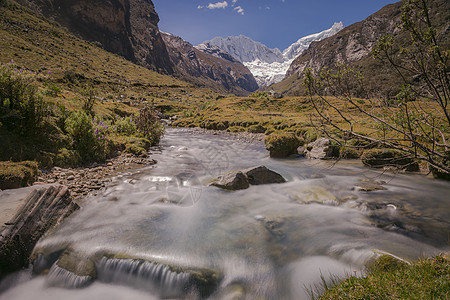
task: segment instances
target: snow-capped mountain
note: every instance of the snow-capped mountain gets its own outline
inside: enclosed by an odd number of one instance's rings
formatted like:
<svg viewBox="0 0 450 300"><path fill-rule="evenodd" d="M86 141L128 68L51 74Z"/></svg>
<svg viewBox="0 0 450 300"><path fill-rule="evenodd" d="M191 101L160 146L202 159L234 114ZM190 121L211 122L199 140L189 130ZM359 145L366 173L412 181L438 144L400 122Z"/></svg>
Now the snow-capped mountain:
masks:
<svg viewBox="0 0 450 300"><path fill-rule="evenodd" d="M344 28L344 24L341 22L335 22L333 26L330 28L321 32L303 37L283 51L283 56L287 59L294 59L298 56L305 50L306 50L313 41L319 41L334 35L340 31Z"/></svg>
<svg viewBox="0 0 450 300"><path fill-rule="evenodd" d="M298 40L282 52L277 48L272 49L259 42L254 41L248 37L242 35L235 37L221 38L223 37L216 37L211 40L203 42L203 43L195 47L205 53L209 49L217 47L225 51L248 67L257 81L260 87L269 85L273 83L281 81L285 76L286 72L294 59L307 49L313 41L319 41L335 34L344 28L343 22L338 22L328 29L318 33L309 35Z"/></svg>
<svg viewBox="0 0 450 300"><path fill-rule="evenodd" d="M281 62L284 60L281 52L278 48L272 49L268 48L267 46L259 42L254 41L248 37L242 35L238 36L233 36L226 38L216 37L209 41L206 41L196 47L199 49L201 47L205 47L207 48L216 46L222 50L227 52L237 59L243 63L251 62L257 60L264 61L270 63L277 62Z"/></svg>

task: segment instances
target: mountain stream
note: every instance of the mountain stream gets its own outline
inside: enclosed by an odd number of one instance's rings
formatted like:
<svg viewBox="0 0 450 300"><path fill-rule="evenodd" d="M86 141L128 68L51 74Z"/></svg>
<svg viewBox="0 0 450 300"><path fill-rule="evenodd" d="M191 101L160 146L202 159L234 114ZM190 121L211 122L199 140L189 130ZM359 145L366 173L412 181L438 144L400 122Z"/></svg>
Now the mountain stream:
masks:
<svg viewBox="0 0 450 300"><path fill-rule="evenodd" d="M322 280L350 276L365 276L365 266L382 253L407 261L437 254L449 250L449 183L417 175L391 174L363 167L360 162L346 161L340 162L307 160L303 158L270 159L262 143L247 143L227 136L191 132L185 129L168 129L159 149L152 150L152 157L158 161L157 165L119 176L101 195L87 199L80 209L40 240L33 251L33 268L12 275L0 283L0 299L177 299L308 299L311 292L320 289ZM214 178L231 170L241 169L262 165L279 173L286 179L286 183L251 186L246 190L226 191L208 185Z"/></svg>

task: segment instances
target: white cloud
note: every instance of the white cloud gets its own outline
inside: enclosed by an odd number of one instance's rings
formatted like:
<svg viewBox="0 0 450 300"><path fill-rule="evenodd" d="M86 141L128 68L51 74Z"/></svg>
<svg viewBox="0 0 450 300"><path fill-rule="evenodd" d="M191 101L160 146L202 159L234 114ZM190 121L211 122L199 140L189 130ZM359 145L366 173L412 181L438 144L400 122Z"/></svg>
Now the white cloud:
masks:
<svg viewBox="0 0 450 300"><path fill-rule="evenodd" d="M234 6L237 2L239 0L232 0L232 6Z"/></svg>
<svg viewBox="0 0 450 300"><path fill-rule="evenodd" d="M200 9L204 8L204 6L200 5L199 4L197 8Z"/></svg>
<svg viewBox="0 0 450 300"><path fill-rule="evenodd" d="M233 9L239 14L244 15L244 9L240 6L238 6Z"/></svg>
<svg viewBox="0 0 450 300"><path fill-rule="evenodd" d="M226 1L222 1L224 2L209 3L207 7L209 9L214 9L223 8L223 9L227 7L228 6L228 2Z"/></svg>

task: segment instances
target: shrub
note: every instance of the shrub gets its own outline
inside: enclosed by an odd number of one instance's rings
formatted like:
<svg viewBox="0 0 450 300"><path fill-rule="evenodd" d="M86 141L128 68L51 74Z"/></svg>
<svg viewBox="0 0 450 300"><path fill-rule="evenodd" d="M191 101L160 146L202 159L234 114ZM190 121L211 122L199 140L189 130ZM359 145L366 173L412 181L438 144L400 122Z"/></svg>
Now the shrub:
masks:
<svg viewBox="0 0 450 300"><path fill-rule="evenodd" d="M69 115L65 123L65 129L72 139L72 145L74 149L78 151L83 161L88 162L86 161L101 160L106 158L106 152L105 137L96 134L93 122L90 116L85 113L84 111L80 110Z"/></svg>
<svg viewBox="0 0 450 300"><path fill-rule="evenodd" d="M88 85L85 85L85 86L81 92L81 93L84 97L82 105L82 108L84 111L92 116L94 116L94 112L93 110L95 102L95 92L92 86Z"/></svg>
<svg viewBox="0 0 450 300"><path fill-rule="evenodd" d="M54 164L61 167L75 167L80 164L81 160L80 153L76 150L69 150L65 148L61 148L63 149L59 149L58 154L56 155Z"/></svg>
<svg viewBox="0 0 450 300"><path fill-rule="evenodd" d="M9 117L3 122L13 128L19 129L20 133L25 134L35 133L33 132L41 123L46 113L48 108L37 88L33 84L36 80L36 75L29 71L17 68L13 61L0 66L0 114Z"/></svg>
<svg viewBox="0 0 450 300"><path fill-rule="evenodd" d="M164 127L160 122L158 117L154 109L150 106L146 106L139 110L139 115L135 118L135 122L137 130L139 131L141 135L150 141L151 145L155 145L159 143L160 140L164 133Z"/></svg>
<svg viewBox="0 0 450 300"><path fill-rule="evenodd" d="M273 133L266 137L265 140L266 149L270 152L270 156L280 158L286 157L291 154L297 154L297 149L301 144L300 140L298 139L296 135L292 133L287 132L285 133Z"/></svg>
<svg viewBox="0 0 450 300"><path fill-rule="evenodd" d="M132 117L125 117L117 119L114 125L115 127L115 131L118 133L129 136L135 134L137 130L136 125L134 122Z"/></svg>

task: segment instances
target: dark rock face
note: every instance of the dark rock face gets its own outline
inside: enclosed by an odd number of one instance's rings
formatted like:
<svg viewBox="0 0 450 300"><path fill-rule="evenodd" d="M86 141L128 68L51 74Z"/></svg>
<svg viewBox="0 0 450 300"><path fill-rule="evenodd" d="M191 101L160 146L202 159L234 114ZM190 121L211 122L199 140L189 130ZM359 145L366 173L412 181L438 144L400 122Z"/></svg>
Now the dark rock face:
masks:
<svg viewBox="0 0 450 300"><path fill-rule="evenodd" d="M334 68L337 63L349 64L355 69L361 72L365 79L365 89L367 94L388 97L394 97L404 83L396 71L388 64L375 59L371 53L380 38L385 35L393 35L398 41L394 47L394 51L398 51L401 45L407 45L411 43L409 33L403 32L399 26L401 22L401 7L403 0L384 7L364 20L353 24L345 28L335 35L321 41L313 42L307 50L294 60L286 74L285 78L281 83L273 85L274 89L289 95L305 95L305 89L302 85L303 81L303 71L307 68L311 68L314 74L325 68ZM450 2L445 0L427 1L431 20L437 30L439 39L443 42L442 45L448 45L448 21L450 9Z"/></svg>
<svg viewBox="0 0 450 300"><path fill-rule="evenodd" d="M251 185L256 185L278 183L283 183L287 181L279 174L273 171L262 165L261 166L249 168L249 169L233 171L221 176L214 182L211 185L227 190L236 190L247 189Z"/></svg>
<svg viewBox="0 0 450 300"><path fill-rule="evenodd" d="M287 77L296 74L301 74L305 68L311 68L316 72L325 67L330 68L339 62L346 63L354 62L370 55L379 38L385 34L391 34L400 30L395 27L399 24L400 18L399 18L401 3L396 3L385 7L381 10L362 21L351 25L345 28L337 34L319 42L313 42L310 47L294 60L286 74Z"/></svg>
<svg viewBox="0 0 450 300"><path fill-rule="evenodd" d="M276 183L283 183L287 181L279 174L273 171L262 165L260 166L243 170L243 174L244 173L248 179L248 180L251 185L256 185Z"/></svg>
<svg viewBox="0 0 450 300"><path fill-rule="evenodd" d="M86 40L98 43L106 50L120 55L133 62L162 73L173 74L173 68L163 41L159 32L158 25L159 19L151 0L94 0L90 1L84 0L63 0L59 1L49 0L19 0L19 2L39 11L46 17L54 20L75 34Z"/></svg>
<svg viewBox="0 0 450 300"><path fill-rule="evenodd" d="M59 223L67 216L75 210L78 209L78 205L73 202L67 188L59 185L53 186L44 186L40 188L33 189L24 200L24 204L21 209L17 212L14 218L0 227L0 278L11 272L21 269L29 264L29 257L36 243L45 232Z"/></svg>
<svg viewBox="0 0 450 300"><path fill-rule="evenodd" d="M178 36L163 33L162 35L167 47L171 61L176 67L176 73L182 79L200 86L205 86L228 93L245 96L259 88L255 79L248 68L225 52L218 49L216 51L204 52L196 48Z"/></svg>

